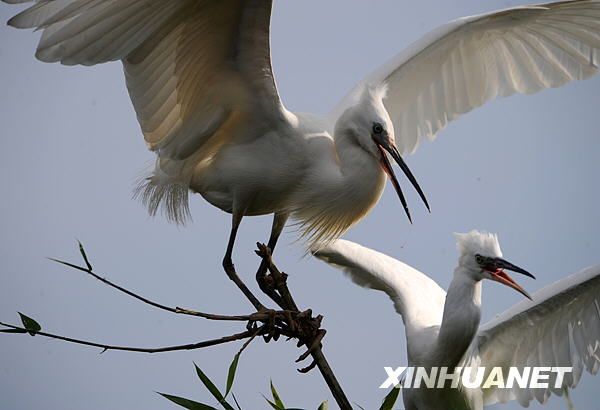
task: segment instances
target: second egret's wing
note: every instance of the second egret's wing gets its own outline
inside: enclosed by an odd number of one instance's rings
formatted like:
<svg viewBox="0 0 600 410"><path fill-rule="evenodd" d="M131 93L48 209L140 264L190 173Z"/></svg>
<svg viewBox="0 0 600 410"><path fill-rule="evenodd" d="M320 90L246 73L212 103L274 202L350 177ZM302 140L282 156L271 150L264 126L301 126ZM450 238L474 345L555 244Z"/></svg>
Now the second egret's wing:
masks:
<svg viewBox="0 0 600 410"><path fill-rule="evenodd" d="M393 301L396 311L401 314L407 327L421 328L440 325L445 301L445 291L438 286L436 282L417 270L389 256L346 240L336 240L312 252L315 256L336 267L342 269L357 285L385 292Z"/></svg>
<svg viewBox="0 0 600 410"><path fill-rule="evenodd" d="M561 396L563 386L569 388L578 384L584 368L592 374L596 374L600 368L600 265L584 270L546 287L535 293L532 301L524 301L516 305L482 327L478 335L478 341L481 365L489 369L496 366L506 369L512 365L519 368L536 366L547 367L573 367L573 373L567 373L561 387L555 387L557 373L551 373L548 388L521 388L515 383L512 389L500 389L494 388L484 389L485 404L515 400L526 407L535 398L541 403L545 402L552 392Z"/></svg>
<svg viewBox="0 0 600 410"><path fill-rule="evenodd" d="M158 153L158 165L154 177L155 187L180 185L183 189L180 193L185 196L192 173L208 163L223 145L234 139L255 138L269 124L285 120L285 110L280 102L271 67L269 38L272 1L262 0L45 0L38 1L9 21L9 25L19 28L35 28L43 31L36 56L44 62L59 62L69 65L91 65L118 60L123 62L127 86L148 147ZM171 217L180 218L182 205L174 190L150 190L149 205L153 211L164 199ZM25 3L29 0L3 0L9 3Z"/></svg>
<svg viewBox="0 0 600 410"><path fill-rule="evenodd" d="M367 78L352 91L333 112L331 116L337 116L350 105L365 84L373 85L387 83L388 91L384 103L394 124L397 146L402 153L413 153L425 136L433 141L437 132L444 128L448 122L494 98L519 93L529 94L551 87L558 87L570 81L586 79L597 72L600 59L600 0L575 0L539 5L514 8L477 16L462 18L434 30Z"/></svg>

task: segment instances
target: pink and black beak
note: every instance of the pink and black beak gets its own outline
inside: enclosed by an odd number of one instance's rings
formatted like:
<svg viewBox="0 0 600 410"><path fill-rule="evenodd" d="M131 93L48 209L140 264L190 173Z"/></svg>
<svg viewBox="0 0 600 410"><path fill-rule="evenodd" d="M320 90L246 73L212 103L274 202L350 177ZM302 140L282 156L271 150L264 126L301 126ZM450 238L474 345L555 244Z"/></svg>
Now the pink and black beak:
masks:
<svg viewBox="0 0 600 410"><path fill-rule="evenodd" d="M504 270L508 270L522 274L531 278L535 279L535 276L523 269L501 258L485 257L479 257L482 261L480 264L483 270L489 272L491 276L491 280L498 282L512 288L531 300L531 296L507 274Z"/></svg>
<svg viewBox="0 0 600 410"><path fill-rule="evenodd" d="M406 200L394 172L385 152L386 150L399 166L418 193L430 213L430 208L426 198L416 179L402 158L397 148L391 141L387 132L384 131L377 134L373 134L373 139L379 149L381 156L381 165L382 167L389 177L399 197L409 221L412 223L410 212L408 208Z"/></svg>

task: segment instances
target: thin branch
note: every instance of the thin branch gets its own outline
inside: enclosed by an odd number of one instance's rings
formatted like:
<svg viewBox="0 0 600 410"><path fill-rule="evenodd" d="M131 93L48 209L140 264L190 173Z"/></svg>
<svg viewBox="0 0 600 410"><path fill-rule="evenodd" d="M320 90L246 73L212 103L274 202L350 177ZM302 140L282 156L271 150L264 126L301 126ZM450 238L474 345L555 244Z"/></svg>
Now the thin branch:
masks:
<svg viewBox="0 0 600 410"><path fill-rule="evenodd" d="M259 254L267 264L272 281L272 288L281 295L283 311L279 311L260 309L251 315L221 315L205 313L177 307L173 308L153 301L120 286L102 277L94 271L80 243L80 251L86 263L86 267L55 259L51 260L89 275L101 282L140 301L156 308L173 313L200 317L211 320L230 321L244 321L248 322L246 331L228 336L196 343L155 348L148 348L108 345L44 332L38 330L34 334L71 343L100 348L104 350L115 350L148 353L156 353L198 349L249 338L244 344L242 350L258 335L265 336L267 342L272 339L278 340L280 334L299 340L298 346L306 345L309 350L299 358L304 359L311 355L313 360L310 365L300 371L307 372L314 368L318 367L341 410L351 410L352 406L347 398L322 352L321 340L325 333L320 327L322 316L312 317L311 311L300 312L296 303L287 285L287 275L279 270L273 263L269 249L264 245L259 245ZM29 332L26 328L0 322L0 325L16 332ZM263 326L256 328L255 322L262 322Z"/></svg>
<svg viewBox="0 0 600 410"><path fill-rule="evenodd" d="M320 327L321 315L312 320L310 311L306 311L308 319L317 324L315 331L308 340L299 339L306 344L308 351L299 358L305 358L310 354L313 360L308 366L299 371L306 374L317 365L322 376L325 380L339 407L343 410L352 410L352 406L346 396L322 351L321 344L321 340L326 332L322 329L317 329ZM284 304L283 308L294 312L299 313L297 305L287 285L287 275L279 271L272 260L272 256L269 249L264 244L258 246L259 250L258 255L267 261L269 271L273 277L275 286L282 298Z"/></svg>
<svg viewBox="0 0 600 410"><path fill-rule="evenodd" d="M154 307L162 310L174 313L200 317L211 320L226 321L243 321L260 320L266 315L223 315L200 312L178 307L173 308L156 302L137 294L114 283L92 271L91 269L64 261L52 258L48 258L55 262L85 273L93 277L103 283L111 287L136 299Z"/></svg>
<svg viewBox="0 0 600 410"><path fill-rule="evenodd" d="M40 331L35 333L36 337L38 335L71 343L95 347L103 349L103 352L108 350L127 351L145 353L159 353L186 350L193 350L222 344L253 337L266 331L265 329L260 328L257 330L250 330L232 335L191 344L179 345L156 348L149 348L133 347L110 345L72 338ZM27 330L22 327L6 323L0 322L0 326L23 331Z"/></svg>

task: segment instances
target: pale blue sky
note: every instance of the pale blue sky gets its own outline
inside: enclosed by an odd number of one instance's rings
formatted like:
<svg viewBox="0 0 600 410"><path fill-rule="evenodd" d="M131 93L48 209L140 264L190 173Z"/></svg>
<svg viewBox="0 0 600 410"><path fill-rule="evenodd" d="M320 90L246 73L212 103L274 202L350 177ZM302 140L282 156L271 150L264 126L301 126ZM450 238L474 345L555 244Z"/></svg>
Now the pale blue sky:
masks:
<svg viewBox="0 0 600 410"><path fill-rule="evenodd" d="M149 218L141 204L130 199L134 182L153 160L146 150L123 82L120 63L88 68L43 64L32 58L38 35L0 26L0 117L2 145L0 152L0 319L15 322L17 310L37 318L48 331L117 344L156 346L191 342L239 331L235 326L170 315L144 306L82 275L49 262L47 256L79 261L74 238L82 239L97 270L117 282L163 303L222 313L247 313L250 309L221 271L220 263L229 229L230 217L195 196L190 203L195 223L183 228L170 225L162 218ZM600 260L600 200L598 184L600 77L533 96L517 96L494 102L453 122L433 144L426 143L407 161L427 194L433 213L427 214L412 190L406 189L415 225L409 225L393 189L388 188L375 210L345 237L387 253L428 273L446 288L457 258L452 232L476 228L498 232L506 258L538 275L538 281L522 281L530 292ZM291 110L325 113L356 81L432 28L458 17L522 3L518 1L305 0L276 2L273 20L273 61L282 97ZM173 409L155 390L211 402L193 373L193 360L223 385L230 360L240 346L232 345L206 350L153 356L95 350L35 337L0 336L0 406L4 409ZM303 256L292 230L285 232L275 257L281 268L290 274L290 284L300 305L325 315L325 352L350 398L368 409L377 408L384 393L376 388L385 378L383 367L405 364L404 326L385 295L360 289L325 264ZM320 374L299 375L293 362L300 352L292 342L266 346L260 342L253 344L241 359L235 391L245 409L265 408L261 393L268 393L268 378L273 378L288 405L314 408L329 395ZM234 255L240 274L250 281L259 260L253 255L254 243L267 238L271 217L245 218ZM491 283L484 284L484 321L522 299L516 292ZM594 408L600 379L587 375L572 396L578 410ZM19 9L1 4L0 19L3 23ZM566 409L563 399L554 397L544 409ZM497 408L521 408L513 404Z"/></svg>

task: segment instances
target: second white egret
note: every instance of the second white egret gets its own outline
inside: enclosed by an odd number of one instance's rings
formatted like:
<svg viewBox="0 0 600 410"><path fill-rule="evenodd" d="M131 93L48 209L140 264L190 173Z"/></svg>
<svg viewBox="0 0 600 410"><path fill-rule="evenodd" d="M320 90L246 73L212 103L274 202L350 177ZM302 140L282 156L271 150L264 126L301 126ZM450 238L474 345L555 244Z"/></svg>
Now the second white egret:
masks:
<svg viewBox="0 0 600 410"><path fill-rule="evenodd" d="M492 369L515 367L522 373L524 367L543 367L547 368L572 367L572 372L566 373L560 385L556 388L556 374L550 374L546 389L515 384L510 388L501 388L496 384L489 386L464 386L463 381L456 387L431 388L425 387L403 389L403 398L406 410L480 410L485 405L516 400L526 408L534 398L543 404L552 393L562 395L564 389L577 386L584 369L595 375L600 368L600 265L586 269L542 289L527 300L514 306L490 322L480 327L482 281L486 279L501 283L529 297L528 293L504 271L509 270L533 277L528 272L504 260L496 235L473 231L467 234L457 234L459 260L447 293L432 279L415 269L391 257L345 240L336 240L318 249L315 254L319 258L345 271L354 282L361 286L385 292L392 300L405 325L409 366L431 368L480 367L485 369L487 377Z"/></svg>

